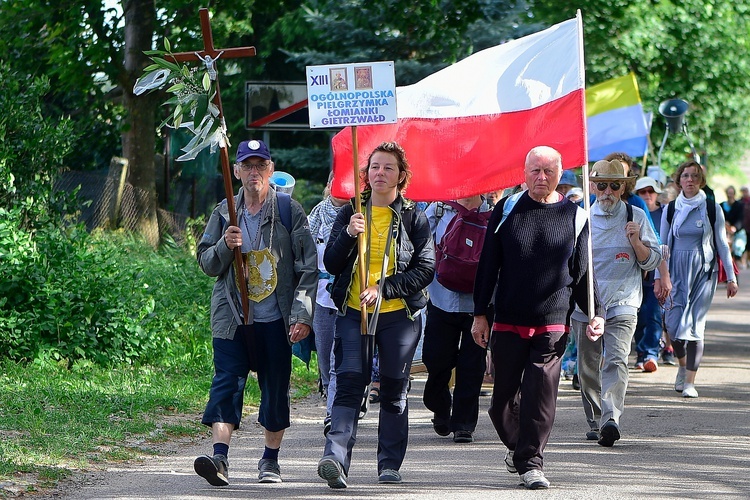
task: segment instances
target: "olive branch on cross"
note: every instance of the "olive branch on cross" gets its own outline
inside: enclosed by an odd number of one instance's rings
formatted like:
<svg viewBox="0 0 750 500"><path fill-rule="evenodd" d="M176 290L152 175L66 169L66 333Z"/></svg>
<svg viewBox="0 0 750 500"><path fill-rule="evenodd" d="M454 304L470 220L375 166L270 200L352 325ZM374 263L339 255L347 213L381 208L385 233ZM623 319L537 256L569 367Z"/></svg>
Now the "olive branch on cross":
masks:
<svg viewBox="0 0 750 500"><path fill-rule="evenodd" d="M203 8L199 10L204 47L201 52L190 52L172 53L169 41L165 37L163 50L145 51L154 63L144 68L144 74L136 81L133 91L137 96L171 84L166 91L174 95L163 105L175 105L174 112L161 124L177 128L186 128L193 134L193 138L183 149L186 153L176 159L181 161L194 159L200 151L208 147L213 154L219 148L226 197L229 211L230 225L237 226L237 220L228 151L229 145L221 100L218 72L216 65L218 59L251 57L257 55L254 47L219 49L214 47L208 9ZM248 292L246 279L238 279L245 324L249 318ZM246 276L244 260L239 247L234 250L235 273L239 276ZM196 61L202 63L201 68L188 68L183 62Z"/></svg>

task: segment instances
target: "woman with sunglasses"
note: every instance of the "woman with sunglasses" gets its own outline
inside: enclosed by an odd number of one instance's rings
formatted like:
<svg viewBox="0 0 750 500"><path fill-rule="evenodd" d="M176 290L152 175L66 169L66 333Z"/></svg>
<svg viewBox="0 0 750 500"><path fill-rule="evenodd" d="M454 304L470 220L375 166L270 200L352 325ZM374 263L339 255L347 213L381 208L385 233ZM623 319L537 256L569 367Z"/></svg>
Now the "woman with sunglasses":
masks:
<svg viewBox="0 0 750 500"><path fill-rule="evenodd" d="M669 305L665 313L665 323L679 366L674 388L684 397L695 398L699 396L694 384L697 371L703 354L706 317L717 286L717 260L721 259L727 274L727 297L734 297L739 289L733 268L731 255L724 228L725 220L720 206L714 201L709 201L701 188L706 184L705 174L699 163L690 161L679 166L673 178L682 191L674 202L674 211L671 217L669 208L662 214L661 229L662 240L670 247L669 270L673 285ZM714 203L716 216L712 228L707 211L707 203Z"/></svg>

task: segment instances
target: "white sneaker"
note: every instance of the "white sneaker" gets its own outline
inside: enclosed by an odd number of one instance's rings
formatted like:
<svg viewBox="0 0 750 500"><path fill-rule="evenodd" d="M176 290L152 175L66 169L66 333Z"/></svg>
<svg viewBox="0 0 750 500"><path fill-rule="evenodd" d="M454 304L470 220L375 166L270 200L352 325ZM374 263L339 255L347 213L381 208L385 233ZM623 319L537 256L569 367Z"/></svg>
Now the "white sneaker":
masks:
<svg viewBox="0 0 750 500"><path fill-rule="evenodd" d="M537 489L546 489L550 486L550 482L546 478L541 470L536 469L532 469L521 475L522 484L528 489L536 490Z"/></svg>
<svg viewBox="0 0 750 500"><path fill-rule="evenodd" d="M509 473L513 473L513 474L517 473L517 470L514 464L513 459L514 451L509 449L506 452L506 453L504 461L507 469Z"/></svg>
<svg viewBox="0 0 750 500"><path fill-rule="evenodd" d="M680 366L678 370L674 386L675 392L682 392L685 388L686 371L686 367Z"/></svg>
<svg viewBox="0 0 750 500"><path fill-rule="evenodd" d="M687 398L696 398L698 397L698 393L693 384L685 384L684 388L682 392L682 397Z"/></svg>

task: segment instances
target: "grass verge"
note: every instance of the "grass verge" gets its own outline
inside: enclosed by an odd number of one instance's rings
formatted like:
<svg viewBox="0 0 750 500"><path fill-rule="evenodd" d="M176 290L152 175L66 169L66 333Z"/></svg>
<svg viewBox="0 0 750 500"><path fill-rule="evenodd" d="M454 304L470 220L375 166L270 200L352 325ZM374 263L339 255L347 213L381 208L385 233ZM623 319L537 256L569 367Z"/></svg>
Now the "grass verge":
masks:
<svg viewBox="0 0 750 500"><path fill-rule="evenodd" d="M6 361L0 362L0 498L18 493L53 487L60 480L69 476L76 470L84 470L98 464L137 458L156 453L155 444L179 437L197 435L205 431L198 418L205 405L212 376L212 366L188 366L179 368L120 366L113 369L106 369L84 361L69 365L63 361L40 359L28 365ZM292 398L304 397L316 389L317 368L314 359L309 370L295 357L292 381ZM260 394L254 378L247 384L245 402L249 406L257 406Z"/></svg>

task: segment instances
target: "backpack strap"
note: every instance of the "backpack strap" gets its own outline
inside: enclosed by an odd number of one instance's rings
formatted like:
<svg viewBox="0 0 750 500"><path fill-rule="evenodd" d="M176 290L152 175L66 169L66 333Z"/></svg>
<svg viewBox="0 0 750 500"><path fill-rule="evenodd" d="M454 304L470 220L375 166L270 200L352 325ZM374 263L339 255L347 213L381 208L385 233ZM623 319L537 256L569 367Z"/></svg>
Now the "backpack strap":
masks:
<svg viewBox="0 0 750 500"><path fill-rule="evenodd" d="M673 200L669 202L667 209L667 221L671 227L674 215L675 209L675 201Z"/></svg>
<svg viewBox="0 0 750 500"><path fill-rule="evenodd" d="M441 201L437 201L436 204L434 213L436 218L440 220L443 216L445 211L445 203Z"/></svg>
<svg viewBox="0 0 750 500"><path fill-rule="evenodd" d="M631 204L626 202L625 202L627 214L627 222L629 222L633 221L633 208Z"/></svg>
<svg viewBox="0 0 750 500"><path fill-rule="evenodd" d="M276 192L277 198L279 211L279 215L282 222L288 233L292 233L291 203L291 196L290 194L278 191Z"/></svg>
<svg viewBox="0 0 750 500"><path fill-rule="evenodd" d="M501 199L497 206L496 205L495 211L499 207L502 211L502 218L495 231L496 234L503 223L511 212L517 202L520 198L526 191L521 191L519 192Z"/></svg>

